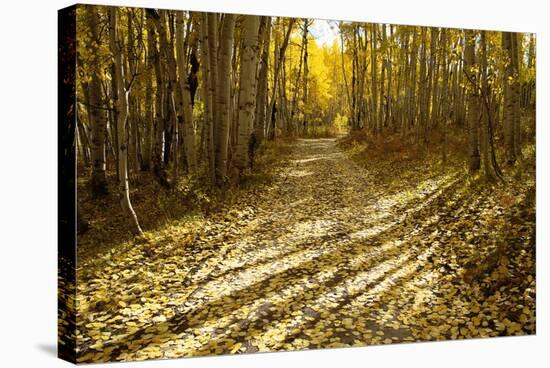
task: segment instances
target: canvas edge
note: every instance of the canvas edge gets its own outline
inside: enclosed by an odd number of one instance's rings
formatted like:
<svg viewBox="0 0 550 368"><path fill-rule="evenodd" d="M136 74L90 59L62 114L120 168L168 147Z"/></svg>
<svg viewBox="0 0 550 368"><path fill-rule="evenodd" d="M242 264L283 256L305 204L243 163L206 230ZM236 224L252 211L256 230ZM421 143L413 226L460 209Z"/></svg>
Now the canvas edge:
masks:
<svg viewBox="0 0 550 368"><path fill-rule="evenodd" d="M58 128L58 197L57 201L58 211L58 334L57 357L72 363L77 363L76 342L76 236L76 222L77 218L76 199L76 168L75 139L76 117L76 12L77 4L58 10L58 76L58 100L57 104Z"/></svg>

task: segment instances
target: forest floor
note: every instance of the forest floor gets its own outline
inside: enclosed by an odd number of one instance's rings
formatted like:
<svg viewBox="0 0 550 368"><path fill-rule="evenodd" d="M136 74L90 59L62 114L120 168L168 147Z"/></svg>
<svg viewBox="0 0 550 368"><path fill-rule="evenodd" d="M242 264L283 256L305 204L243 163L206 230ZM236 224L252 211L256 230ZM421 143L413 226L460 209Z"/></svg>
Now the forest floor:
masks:
<svg viewBox="0 0 550 368"><path fill-rule="evenodd" d="M218 211L177 221L113 248L79 258L77 293L79 362L119 361L252 352L352 346L528 334L535 334L535 197L534 166L531 175L515 179L504 188L489 187L468 178L464 168L396 159L383 164L364 155L365 147L339 138L301 139L284 143L288 152L273 166L274 178L255 189L243 190L236 201Z"/></svg>

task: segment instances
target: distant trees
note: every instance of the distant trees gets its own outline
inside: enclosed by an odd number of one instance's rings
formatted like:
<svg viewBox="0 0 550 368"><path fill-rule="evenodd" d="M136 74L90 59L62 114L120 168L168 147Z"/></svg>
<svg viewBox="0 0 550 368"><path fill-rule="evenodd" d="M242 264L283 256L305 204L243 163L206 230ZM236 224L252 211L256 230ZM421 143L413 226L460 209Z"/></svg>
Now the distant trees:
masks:
<svg viewBox="0 0 550 368"><path fill-rule="evenodd" d="M266 124L267 135L270 140L274 139L276 134L275 127L276 129L276 103L278 90L280 82L280 75L284 65L285 57L285 53L288 46L293 27L296 21L295 19L289 19L288 22L282 43L278 47L278 39L276 35L275 44L273 64L274 64L273 70L273 83L271 91L271 96L269 100L268 110ZM284 21L282 27L284 29ZM279 19L280 22L283 19Z"/></svg>
<svg viewBox="0 0 550 368"><path fill-rule="evenodd" d="M472 173L477 173L482 166L485 177L491 180L502 177L497 158L499 149L495 143L500 132L504 133L503 155L508 165L512 165L520 154L520 144L522 128L520 117L524 109L533 109L534 62L529 62L530 55L534 55L534 36L505 32L486 32L420 27L340 22L340 33L342 48L341 66L344 76L344 92L347 97L346 110L351 129L365 129L375 135L384 130L399 131L405 136L411 136L417 144L429 145L434 132L441 131L446 140L449 129L462 129L466 136L469 155L467 165ZM442 155L447 154L445 147Z"/></svg>

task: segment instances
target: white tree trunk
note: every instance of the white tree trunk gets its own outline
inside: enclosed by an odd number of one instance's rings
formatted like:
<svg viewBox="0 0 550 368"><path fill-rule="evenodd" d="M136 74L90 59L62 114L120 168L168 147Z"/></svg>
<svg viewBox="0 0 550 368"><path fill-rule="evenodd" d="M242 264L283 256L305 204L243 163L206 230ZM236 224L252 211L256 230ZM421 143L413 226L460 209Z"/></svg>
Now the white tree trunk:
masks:
<svg viewBox="0 0 550 368"><path fill-rule="evenodd" d="M217 90L218 78L218 58L217 54L218 46L218 15L214 13L204 13L204 16L208 19L207 28L208 34L209 66L210 72L208 76L209 81L208 85L209 91L212 97L212 124L213 136L214 158L214 164L216 179L218 176L217 165L219 145L218 145L220 132L219 131L219 125L218 120L219 112L217 108L217 94L220 92Z"/></svg>
<svg viewBox="0 0 550 368"><path fill-rule="evenodd" d="M464 72L466 73L467 83L469 84L467 89L468 93L468 104L467 117L469 136L469 167L471 172L477 172L480 167L479 134L478 135L480 118L479 97L477 71L477 67L475 49L476 36L474 32L470 30L465 30Z"/></svg>
<svg viewBox="0 0 550 368"><path fill-rule="evenodd" d="M132 206L129 195L128 168L126 134L127 136L126 127L128 115L128 96L129 92L126 88L125 83L122 54L117 33L117 7L110 7L110 49L113 55L114 61L114 69L115 73L114 77L118 93L118 98L116 102L117 118L116 122L118 139L119 139L118 150L119 193L120 200L122 208L129 217L132 224L134 232L140 234L142 231L135 212Z"/></svg>
<svg viewBox="0 0 550 368"><path fill-rule="evenodd" d="M219 50L218 73L218 80L216 94L216 106L217 110L215 114L215 128L218 130L216 146L216 173L220 184L227 179L228 151L229 137L231 116L230 111L230 107L231 65L234 38L235 20L235 15L231 14L226 14L223 21ZM213 27L212 23L217 23L209 17L209 28ZM210 67L213 67L212 62Z"/></svg>
<svg viewBox="0 0 550 368"><path fill-rule="evenodd" d="M263 38L263 48L260 61L260 65L259 78L257 88L257 100L256 105L255 128L255 132L256 146L260 145L264 138L266 118L266 111L268 87L269 50L269 48L271 37L271 17L266 17Z"/></svg>
<svg viewBox="0 0 550 368"><path fill-rule="evenodd" d="M258 56L259 16L245 16L243 24L241 59L241 68L239 84L239 104L238 127L238 137L234 161L234 164L240 176L247 166L250 141L253 130L256 102L256 92Z"/></svg>
<svg viewBox="0 0 550 368"><path fill-rule="evenodd" d="M203 94L204 106L204 126L205 148L205 154L208 165L209 176L212 182L215 182L215 154L214 150L213 109L213 104L214 96L213 92L215 88L214 81L211 74L209 42L208 25L208 17L207 13L201 13L201 27L200 31L201 41L201 59L202 85L201 89Z"/></svg>
<svg viewBox="0 0 550 368"><path fill-rule="evenodd" d="M517 161L516 152L517 152L515 139L516 111L515 104L516 106L515 78L517 77L515 74L515 53L513 39L515 34L510 32L502 32L502 46L508 57L506 63L505 71L503 76L504 94L504 110L503 115L505 144L506 150L507 164L512 165Z"/></svg>

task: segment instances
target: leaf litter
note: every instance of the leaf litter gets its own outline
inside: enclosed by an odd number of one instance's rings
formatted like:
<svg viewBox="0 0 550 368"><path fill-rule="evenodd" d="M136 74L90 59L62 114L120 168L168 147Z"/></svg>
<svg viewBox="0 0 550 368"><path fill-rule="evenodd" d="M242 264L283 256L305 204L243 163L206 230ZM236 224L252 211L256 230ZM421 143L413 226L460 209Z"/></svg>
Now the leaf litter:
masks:
<svg viewBox="0 0 550 368"><path fill-rule="evenodd" d="M381 164L373 160L358 160L353 150L334 139L302 139L293 141L288 159L278 163L276 180L258 188L241 191L236 201L209 215L189 217L148 232L142 237L83 258L77 267L76 326L78 362L123 361L193 356L353 346L531 334L535 333L535 239L534 174L515 180L505 188L487 187L468 179L462 169L415 165L410 162Z"/></svg>

